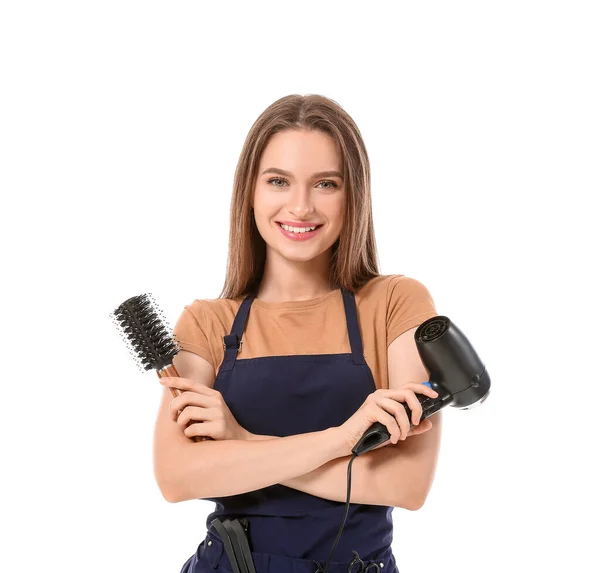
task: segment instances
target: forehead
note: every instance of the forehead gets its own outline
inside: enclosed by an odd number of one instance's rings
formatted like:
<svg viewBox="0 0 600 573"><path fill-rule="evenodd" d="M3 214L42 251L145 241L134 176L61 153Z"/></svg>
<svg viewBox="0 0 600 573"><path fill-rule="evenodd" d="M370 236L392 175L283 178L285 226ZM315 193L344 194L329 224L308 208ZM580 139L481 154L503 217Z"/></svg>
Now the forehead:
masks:
<svg viewBox="0 0 600 573"><path fill-rule="evenodd" d="M263 151L260 162L260 170L270 167L275 167L299 173L309 174L315 172L336 169L341 171L342 165L342 158L336 141L330 135L314 130L309 131L287 130L273 135Z"/></svg>

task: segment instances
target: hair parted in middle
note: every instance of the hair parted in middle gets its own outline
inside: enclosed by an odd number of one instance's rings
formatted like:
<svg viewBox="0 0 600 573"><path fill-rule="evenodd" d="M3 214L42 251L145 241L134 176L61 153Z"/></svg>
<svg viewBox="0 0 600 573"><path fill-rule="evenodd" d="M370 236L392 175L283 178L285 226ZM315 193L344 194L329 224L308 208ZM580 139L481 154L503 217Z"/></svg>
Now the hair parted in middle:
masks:
<svg viewBox="0 0 600 573"><path fill-rule="evenodd" d="M324 96L315 94L302 95L294 94L280 98L263 111L253 124L246 138L236 167L230 211L230 226L227 268L224 286L219 298L239 298L257 290L263 275L266 256L266 244L259 232L254 219L253 208L253 197L261 155L273 134L287 130L318 130L332 137L341 156L344 185L347 195L345 219L340 236L333 245L330 269L330 283L333 289L343 287L353 293L374 277L379 276L377 251L373 225L370 180L370 165L364 141L356 124L337 102Z"/></svg>

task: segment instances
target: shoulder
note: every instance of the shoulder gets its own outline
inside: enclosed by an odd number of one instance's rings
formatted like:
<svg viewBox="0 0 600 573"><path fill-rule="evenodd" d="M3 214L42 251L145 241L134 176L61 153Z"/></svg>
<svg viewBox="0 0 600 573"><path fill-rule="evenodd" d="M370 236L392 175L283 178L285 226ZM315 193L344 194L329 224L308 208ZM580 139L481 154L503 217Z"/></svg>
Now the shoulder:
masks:
<svg viewBox="0 0 600 573"><path fill-rule="evenodd" d="M433 299L429 290L422 282L415 278L400 274L381 275L372 279L356 292L357 308L366 321L371 322L386 332L388 344L405 331L438 314Z"/></svg>
<svg viewBox="0 0 600 573"><path fill-rule="evenodd" d="M237 310L243 299L195 299L184 307L173 329L173 334L183 349L196 354L207 360L212 365L216 372L219 362L222 358L222 336L230 331Z"/></svg>
<svg viewBox="0 0 600 573"><path fill-rule="evenodd" d="M244 298L243 297L232 299L221 298L213 299L194 299L190 304L185 305L185 309L189 311L201 326L214 324L215 322L225 325L230 325Z"/></svg>
<svg viewBox="0 0 600 573"><path fill-rule="evenodd" d="M429 299L431 298L431 294L428 288L420 281L416 278L398 274L388 276L386 295L389 302L401 298L422 298Z"/></svg>
<svg viewBox="0 0 600 573"><path fill-rule="evenodd" d="M426 320L438 315L433 298L429 290L422 282L415 278L402 275L392 275L389 281L386 298L386 317L388 340L388 345L401 334L412 328L419 325Z"/></svg>
<svg viewBox="0 0 600 573"><path fill-rule="evenodd" d="M400 274L391 274L389 275L380 275L372 279L368 282L356 292L356 299L359 300L375 299L379 301L383 301L386 305L398 299L414 296L423 296L430 297L429 291L423 283L415 278Z"/></svg>

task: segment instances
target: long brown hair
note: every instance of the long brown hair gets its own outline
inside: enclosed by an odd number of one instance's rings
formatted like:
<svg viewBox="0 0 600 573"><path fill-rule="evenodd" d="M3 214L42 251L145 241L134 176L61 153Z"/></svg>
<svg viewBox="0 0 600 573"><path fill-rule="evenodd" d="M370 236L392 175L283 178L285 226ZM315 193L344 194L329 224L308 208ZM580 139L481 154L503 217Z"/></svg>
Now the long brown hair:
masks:
<svg viewBox="0 0 600 573"><path fill-rule="evenodd" d="M370 184L370 165L366 149L360 131L352 119L338 103L324 96L314 94L302 95L294 94L280 98L263 111L252 126L246 138L236 167L230 213L230 228L228 258L225 282L220 298L237 298L257 290L263 275L266 256L266 245L257 228L252 211L254 189L260 160L263 151L273 134L290 129L318 130L331 136L336 142L342 157L342 174L347 195L345 221L340 236L333 245L330 269L330 283L333 289L343 287L354 292L371 279L379 275L377 252L373 226Z"/></svg>

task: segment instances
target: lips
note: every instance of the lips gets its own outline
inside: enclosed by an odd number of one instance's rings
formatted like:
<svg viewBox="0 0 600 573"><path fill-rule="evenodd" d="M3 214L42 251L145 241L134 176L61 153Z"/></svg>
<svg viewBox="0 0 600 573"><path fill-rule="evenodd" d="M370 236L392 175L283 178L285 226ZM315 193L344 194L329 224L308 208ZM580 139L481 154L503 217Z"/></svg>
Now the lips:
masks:
<svg viewBox="0 0 600 573"><path fill-rule="evenodd" d="M318 227L324 225L314 222L302 222L282 221L276 221L276 223L280 225L284 224L291 227L298 227L302 228L311 227Z"/></svg>
<svg viewBox="0 0 600 573"><path fill-rule="evenodd" d="M309 239L315 236L323 225L321 224L317 225L315 229L311 231L301 232L288 231L283 228L278 221L278 226L282 234L289 239L296 241L304 241ZM313 223L313 225L303 224L303 227L315 226ZM298 227L298 225L295 226Z"/></svg>

